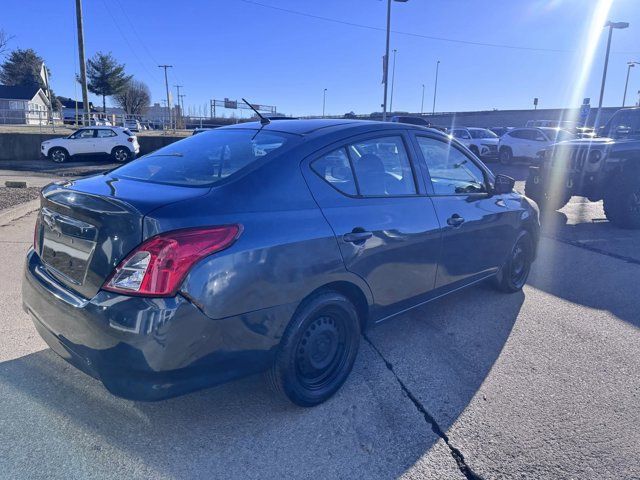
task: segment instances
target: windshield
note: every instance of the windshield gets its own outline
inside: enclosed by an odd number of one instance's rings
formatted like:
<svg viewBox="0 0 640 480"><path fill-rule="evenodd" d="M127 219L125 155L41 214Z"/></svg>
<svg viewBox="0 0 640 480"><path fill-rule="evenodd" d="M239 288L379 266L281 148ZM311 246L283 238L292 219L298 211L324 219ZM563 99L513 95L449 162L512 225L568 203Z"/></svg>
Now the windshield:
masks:
<svg viewBox="0 0 640 480"><path fill-rule="evenodd" d="M469 129L470 134L472 138L476 139L491 138L498 138L498 136L493 132L489 130L485 129Z"/></svg>
<svg viewBox="0 0 640 480"><path fill-rule="evenodd" d="M284 145L287 139L284 134L255 130L226 130L222 129L202 133L196 136L192 136L158 150L152 154L140 158L113 171L112 176L183 186L202 186L211 185L224 179L261 158L269 156Z"/></svg>

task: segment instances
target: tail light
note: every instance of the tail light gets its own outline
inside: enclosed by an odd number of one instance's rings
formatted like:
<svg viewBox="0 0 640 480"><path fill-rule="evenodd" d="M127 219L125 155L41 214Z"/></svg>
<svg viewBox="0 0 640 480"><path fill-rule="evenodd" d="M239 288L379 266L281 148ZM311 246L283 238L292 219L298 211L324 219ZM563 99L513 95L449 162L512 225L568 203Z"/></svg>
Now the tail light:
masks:
<svg viewBox="0 0 640 480"><path fill-rule="evenodd" d="M104 284L103 289L120 294L154 297L169 297L175 295L191 267L202 258L225 249L232 245L241 232L241 225L222 226L177 230L155 236L145 241L127 256L116 268Z"/></svg>
<svg viewBox="0 0 640 480"><path fill-rule="evenodd" d="M135 138L133 137L128 137L127 141L132 143L133 142Z"/></svg>

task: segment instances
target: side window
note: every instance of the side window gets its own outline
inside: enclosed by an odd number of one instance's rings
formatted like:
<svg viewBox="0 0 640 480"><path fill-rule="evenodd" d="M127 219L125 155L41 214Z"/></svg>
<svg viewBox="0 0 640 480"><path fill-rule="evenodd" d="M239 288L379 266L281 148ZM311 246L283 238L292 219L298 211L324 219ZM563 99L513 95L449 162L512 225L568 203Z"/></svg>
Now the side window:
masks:
<svg viewBox="0 0 640 480"><path fill-rule="evenodd" d="M507 134L514 138L519 139L524 139L528 138L526 134L527 131L525 130L515 130Z"/></svg>
<svg viewBox="0 0 640 480"><path fill-rule="evenodd" d="M97 131L97 136L98 138L102 138L113 137L117 135L114 131L106 129L100 129L98 130Z"/></svg>
<svg viewBox="0 0 640 480"><path fill-rule="evenodd" d="M547 141L547 139L542 132L541 132L537 130L532 132L533 134L533 139L536 141L543 141L541 142Z"/></svg>
<svg viewBox="0 0 640 480"><path fill-rule="evenodd" d="M469 134L466 130L458 129L460 130L455 130L453 131L453 135L455 138L462 139L469 139L471 138Z"/></svg>
<svg viewBox="0 0 640 480"><path fill-rule="evenodd" d="M474 162L459 150L449 143L426 137L417 137L418 143L427 165L434 191L436 195L460 195L474 193L482 193L487 191L483 172Z"/></svg>
<svg viewBox="0 0 640 480"><path fill-rule="evenodd" d="M81 139L92 138L94 134L94 130L92 129L83 129L74 133L71 138L77 139Z"/></svg>
<svg viewBox="0 0 640 480"><path fill-rule="evenodd" d="M401 136L385 137L366 140L352 144L347 148L352 161L359 189L359 194L365 196L387 196L416 194L416 188L411 166Z"/></svg>
<svg viewBox="0 0 640 480"><path fill-rule="evenodd" d="M330 153L316 160L311 164L311 168L323 179L341 192L351 195L356 195L357 191L352 171L345 148L341 148Z"/></svg>

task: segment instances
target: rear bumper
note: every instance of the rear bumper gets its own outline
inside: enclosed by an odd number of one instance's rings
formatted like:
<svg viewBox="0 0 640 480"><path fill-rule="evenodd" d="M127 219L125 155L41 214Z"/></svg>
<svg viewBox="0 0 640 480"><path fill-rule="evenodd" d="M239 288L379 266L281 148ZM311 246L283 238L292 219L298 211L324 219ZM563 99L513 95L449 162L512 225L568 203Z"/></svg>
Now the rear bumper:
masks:
<svg viewBox="0 0 640 480"><path fill-rule="evenodd" d="M129 399L151 401L175 396L263 370L269 366L279 339L272 338L249 331L251 314L217 320L208 317L189 301L181 296L154 299L124 296L102 291L89 301L77 296L57 283L48 273L34 252L30 251L27 257L22 289L23 307L30 315L39 333L51 349L74 366L102 382L111 393Z"/></svg>

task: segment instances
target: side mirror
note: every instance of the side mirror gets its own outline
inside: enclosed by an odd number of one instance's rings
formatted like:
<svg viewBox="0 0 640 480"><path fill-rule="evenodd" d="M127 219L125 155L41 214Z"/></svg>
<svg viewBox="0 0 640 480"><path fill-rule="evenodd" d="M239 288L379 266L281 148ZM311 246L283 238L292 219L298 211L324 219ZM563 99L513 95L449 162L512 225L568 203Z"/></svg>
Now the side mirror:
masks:
<svg viewBox="0 0 640 480"><path fill-rule="evenodd" d="M496 194L504 194L512 192L515 185L515 180L511 177L501 174L495 176L493 192Z"/></svg>

